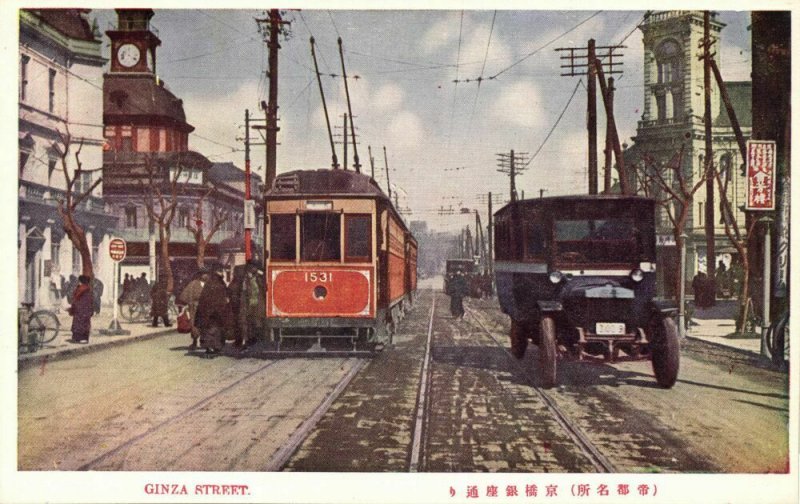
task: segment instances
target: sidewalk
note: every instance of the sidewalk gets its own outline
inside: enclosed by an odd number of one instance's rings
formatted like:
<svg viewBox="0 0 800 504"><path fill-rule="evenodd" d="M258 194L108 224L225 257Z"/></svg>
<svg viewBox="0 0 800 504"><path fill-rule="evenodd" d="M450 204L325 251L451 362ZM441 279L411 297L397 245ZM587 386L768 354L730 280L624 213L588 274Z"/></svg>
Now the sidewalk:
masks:
<svg viewBox="0 0 800 504"><path fill-rule="evenodd" d="M121 329L130 333L123 335L107 335L101 334L101 330L107 330L112 320L112 307L104 306L100 314L94 316L91 321L92 329L88 343L72 343L68 341L73 337L70 330L72 319L63 309L57 315L61 324L59 334L54 340L34 353L18 353L18 366L19 370L46 362L68 358L96 351L114 346L152 338L176 332L175 325L168 328L162 326L155 328L150 325L152 321L128 323L119 318Z"/></svg>
<svg viewBox="0 0 800 504"><path fill-rule="evenodd" d="M709 308L695 308L687 335L688 337L754 354L760 356L761 337L749 338L735 337L735 318L737 310L737 303L733 300L718 300L714 306Z"/></svg>

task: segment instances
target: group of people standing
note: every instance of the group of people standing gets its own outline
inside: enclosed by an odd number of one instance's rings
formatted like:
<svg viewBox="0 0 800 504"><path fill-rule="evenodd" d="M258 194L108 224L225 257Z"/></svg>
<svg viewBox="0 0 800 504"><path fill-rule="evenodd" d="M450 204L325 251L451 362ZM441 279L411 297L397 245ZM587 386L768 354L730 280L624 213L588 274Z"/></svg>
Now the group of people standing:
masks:
<svg viewBox="0 0 800 504"><path fill-rule="evenodd" d="M247 264L235 267L230 283L226 284L221 266L197 272L189 283L183 288L178 297L178 302L186 307L189 318L191 339L190 351L202 346L208 355L220 352L228 339L233 341L236 348L248 347L257 342L265 323L265 290L264 273L255 261ZM81 343L88 342L91 328L91 317L98 312L103 289L101 281L82 275L75 278L75 285L66 284L63 292L70 293L68 310L72 318L72 342ZM166 328L172 326L169 316L169 294L165 280L161 278L150 287L144 272L141 277L135 278L126 274L123 283L123 292L118 302L133 298L141 300L150 294L152 326L157 328L161 320Z"/></svg>
<svg viewBox="0 0 800 504"><path fill-rule="evenodd" d="M265 323L265 289L263 272L255 262L249 262L244 265L235 267L230 284L226 285L220 268L199 271L181 292L178 298L179 302L186 305L191 323L191 350L196 349L199 345L206 350L206 355L212 355L221 351L226 340L233 340L236 348L248 347L257 341Z"/></svg>

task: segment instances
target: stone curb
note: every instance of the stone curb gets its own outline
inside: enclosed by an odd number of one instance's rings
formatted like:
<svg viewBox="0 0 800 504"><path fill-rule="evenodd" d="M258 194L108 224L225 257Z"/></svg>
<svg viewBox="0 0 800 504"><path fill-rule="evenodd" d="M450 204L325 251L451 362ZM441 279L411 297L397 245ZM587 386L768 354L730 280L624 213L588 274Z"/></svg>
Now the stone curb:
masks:
<svg viewBox="0 0 800 504"><path fill-rule="evenodd" d="M158 337L178 332L174 329L168 330L156 331L134 336L103 336L93 335L92 338L110 338L106 341L84 345L77 344L73 347L66 348L49 354L26 354L18 358L18 371L55 361L63 360L130 343L152 339Z"/></svg>

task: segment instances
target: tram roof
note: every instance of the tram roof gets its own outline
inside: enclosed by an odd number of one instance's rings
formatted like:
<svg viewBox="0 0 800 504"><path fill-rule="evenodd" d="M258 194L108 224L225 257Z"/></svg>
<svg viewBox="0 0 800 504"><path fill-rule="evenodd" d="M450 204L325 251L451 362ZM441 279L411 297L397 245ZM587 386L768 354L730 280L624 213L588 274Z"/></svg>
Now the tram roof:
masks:
<svg viewBox="0 0 800 504"><path fill-rule="evenodd" d="M296 170L278 175L273 182L272 186L266 193L266 197L275 197L299 195L304 195L371 196L389 200L386 195L371 177L352 171L325 169L315 170Z"/></svg>
<svg viewBox="0 0 800 504"><path fill-rule="evenodd" d="M607 194L587 195L573 195L553 196L520 200L504 205L499 211L505 208L513 205L532 206L549 206L563 204L575 204L586 203L594 201L604 201L626 203L639 203L654 202L653 198L637 195Z"/></svg>

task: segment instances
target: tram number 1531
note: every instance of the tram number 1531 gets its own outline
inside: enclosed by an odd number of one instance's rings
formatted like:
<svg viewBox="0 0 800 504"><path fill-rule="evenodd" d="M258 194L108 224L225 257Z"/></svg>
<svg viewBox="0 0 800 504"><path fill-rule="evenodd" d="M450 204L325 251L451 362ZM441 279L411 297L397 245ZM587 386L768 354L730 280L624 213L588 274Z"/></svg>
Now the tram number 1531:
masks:
<svg viewBox="0 0 800 504"><path fill-rule="evenodd" d="M333 281L333 277L332 272L305 272L304 278L306 282L311 282L315 283L319 282L324 283L329 283Z"/></svg>

